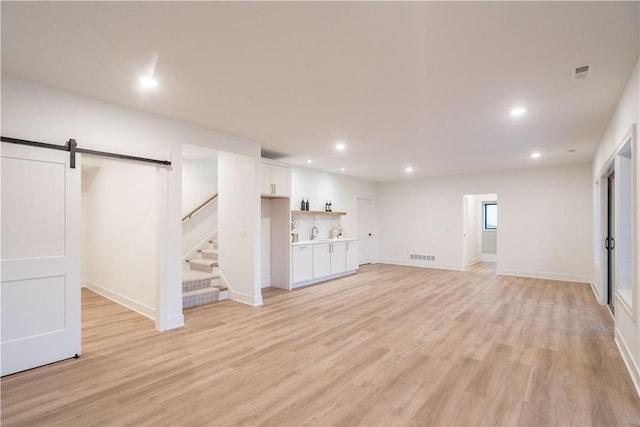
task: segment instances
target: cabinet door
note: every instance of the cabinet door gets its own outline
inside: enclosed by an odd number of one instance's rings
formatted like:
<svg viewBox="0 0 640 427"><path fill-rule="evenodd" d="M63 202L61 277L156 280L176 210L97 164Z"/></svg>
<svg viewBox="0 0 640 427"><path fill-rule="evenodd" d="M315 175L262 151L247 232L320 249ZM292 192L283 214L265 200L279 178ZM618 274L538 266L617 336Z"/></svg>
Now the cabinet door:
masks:
<svg viewBox="0 0 640 427"><path fill-rule="evenodd" d="M332 243L331 246L331 266L330 271L332 275L346 272L346 243Z"/></svg>
<svg viewBox="0 0 640 427"><path fill-rule="evenodd" d="M273 195L273 187L271 184L271 169L269 165L262 164L260 165L261 183L260 181L261 194L266 195Z"/></svg>
<svg viewBox="0 0 640 427"><path fill-rule="evenodd" d="M271 165L271 181L273 189L273 194L279 196L286 197L290 197L290 169L285 167Z"/></svg>
<svg viewBox="0 0 640 427"><path fill-rule="evenodd" d="M329 276L331 273L330 262L331 264L331 255L329 251L331 245L327 244L318 244L313 246L313 278L319 278Z"/></svg>
<svg viewBox="0 0 640 427"><path fill-rule="evenodd" d="M351 271L355 270L359 268L359 250L358 252L359 247L358 242L355 241L351 242L346 242L346 271Z"/></svg>
<svg viewBox="0 0 640 427"><path fill-rule="evenodd" d="M312 246L294 246L292 249L292 256L291 260L292 270L292 282L293 284L313 279L312 271L313 263L312 259L313 255Z"/></svg>

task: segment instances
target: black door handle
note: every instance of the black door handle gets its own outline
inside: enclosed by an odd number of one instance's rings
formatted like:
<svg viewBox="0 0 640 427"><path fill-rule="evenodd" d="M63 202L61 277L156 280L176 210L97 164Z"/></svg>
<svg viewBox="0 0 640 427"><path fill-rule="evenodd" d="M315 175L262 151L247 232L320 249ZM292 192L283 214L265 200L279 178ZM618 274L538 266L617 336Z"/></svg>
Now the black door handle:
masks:
<svg viewBox="0 0 640 427"><path fill-rule="evenodd" d="M368 233L368 236L372 236L372 233Z"/></svg>
<svg viewBox="0 0 640 427"><path fill-rule="evenodd" d="M605 247L608 251L609 247L609 237L605 238Z"/></svg>

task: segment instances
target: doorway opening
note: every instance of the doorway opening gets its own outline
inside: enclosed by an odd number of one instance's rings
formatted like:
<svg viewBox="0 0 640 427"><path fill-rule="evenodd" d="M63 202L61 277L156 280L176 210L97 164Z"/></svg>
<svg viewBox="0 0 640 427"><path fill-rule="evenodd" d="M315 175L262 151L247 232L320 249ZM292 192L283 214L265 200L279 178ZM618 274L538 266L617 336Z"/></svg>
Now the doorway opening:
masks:
<svg viewBox="0 0 640 427"><path fill-rule="evenodd" d="M182 306L183 310L228 299L228 290L223 281L219 260L219 230L218 225L219 209L218 186L218 151L210 148L188 144L182 144L182 252Z"/></svg>
<svg viewBox="0 0 640 427"><path fill-rule="evenodd" d="M373 221L373 200L366 198L357 198L357 236L359 240L359 265L363 265L372 263L374 250Z"/></svg>
<svg viewBox="0 0 640 427"><path fill-rule="evenodd" d="M472 194L463 196L463 265L465 269L479 262L497 263L498 235L498 195L494 193L490 194Z"/></svg>
<svg viewBox="0 0 640 427"><path fill-rule="evenodd" d="M627 134L619 146L613 157L604 169L596 183L596 189L599 185L601 213L599 239L597 243L598 263L601 268L598 291L600 303L608 305L612 314L616 316L623 307L630 317L636 311L635 304L637 297L633 285L637 271L637 267L634 262L634 255L637 251L634 233L633 220L637 214L635 195L636 191L635 184L636 140L634 127Z"/></svg>
<svg viewBox="0 0 640 427"><path fill-rule="evenodd" d="M129 161L103 158L84 154L81 159L81 267L82 286L156 322L160 265L158 246L159 215L158 208L160 174L155 166ZM156 326L150 322L149 327Z"/></svg>
<svg viewBox="0 0 640 427"><path fill-rule="evenodd" d="M613 314L615 314L615 250L615 200L615 173L612 169L607 179L607 231L605 241L606 257L607 261L606 265L607 273L607 304Z"/></svg>

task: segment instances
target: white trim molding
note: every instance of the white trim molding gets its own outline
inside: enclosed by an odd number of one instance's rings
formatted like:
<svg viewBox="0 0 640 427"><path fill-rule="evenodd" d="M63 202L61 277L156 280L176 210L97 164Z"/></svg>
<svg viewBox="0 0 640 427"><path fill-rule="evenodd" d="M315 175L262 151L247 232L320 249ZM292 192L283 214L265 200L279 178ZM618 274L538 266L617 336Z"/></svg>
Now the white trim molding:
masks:
<svg viewBox="0 0 640 427"><path fill-rule="evenodd" d="M183 327L185 326L184 317L183 313L178 315L170 316L169 315L166 319L166 329L164 330L168 330Z"/></svg>
<svg viewBox="0 0 640 427"><path fill-rule="evenodd" d="M550 280L591 284L592 281L590 277L586 276L557 273L545 272L503 269L498 268L497 273L499 275L503 275L521 277L533 278L537 279Z"/></svg>
<svg viewBox="0 0 640 427"><path fill-rule="evenodd" d="M465 267L462 265L436 263L428 261L410 261L398 260L386 259L382 259L376 262L378 263L407 266L425 268L437 269L457 271L465 271Z"/></svg>
<svg viewBox="0 0 640 427"><path fill-rule="evenodd" d="M616 344L629 373L638 395L640 398L640 369L634 360L630 351L627 345L622 336L616 328L615 333L615 338L614 340Z"/></svg>
<svg viewBox="0 0 640 427"><path fill-rule="evenodd" d="M83 286L102 296L117 303L150 319L155 322L156 310L152 307L141 303L130 298L108 289L89 280L83 280Z"/></svg>
<svg viewBox="0 0 640 427"><path fill-rule="evenodd" d="M262 296L260 295L253 296L235 291L230 288L228 288L229 299L238 302L252 306L259 306L263 305Z"/></svg>

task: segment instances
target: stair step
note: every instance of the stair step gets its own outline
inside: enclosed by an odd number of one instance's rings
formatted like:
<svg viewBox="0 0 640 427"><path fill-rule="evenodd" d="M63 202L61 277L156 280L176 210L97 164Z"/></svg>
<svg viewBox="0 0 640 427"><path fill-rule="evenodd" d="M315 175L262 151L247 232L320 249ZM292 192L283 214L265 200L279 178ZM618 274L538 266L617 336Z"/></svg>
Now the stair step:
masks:
<svg viewBox="0 0 640 427"><path fill-rule="evenodd" d="M210 274L193 270L185 270L183 273L182 292L187 292L195 290L214 286L219 288L222 287L220 277L216 270L216 272ZM195 273L199 273L199 276L194 274Z"/></svg>
<svg viewBox="0 0 640 427"><path fill-rule="evenodd" d="M201 271L209 273L213 272L215 268L219 266L217 261L212 260L208 259L191 259L186 261L189 265L190 269L193 270Z"/></svg>
<svg viewBox="0 0 640 427"><path fill-rule="evenodd" d="M218 258L218 250L216 249L199 249L198 251L201 255L203 260L204 259L217 260Z"/></svg>
<svg viewBox="0 0 640 427"><path fill-rule="evenodd" d="M197 289L183 293L183 309L189 308L210 303L219 301L220 291L218 288L212 287L207 288Z"/></svg>
<svg viewBox="0 0 640 427"><path fill-rule="evenodd" d="M209 247L212 249L218 249L218 244L217 240L209 240Z"/></svg>

